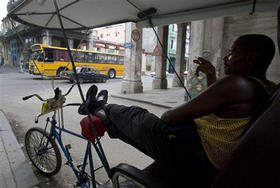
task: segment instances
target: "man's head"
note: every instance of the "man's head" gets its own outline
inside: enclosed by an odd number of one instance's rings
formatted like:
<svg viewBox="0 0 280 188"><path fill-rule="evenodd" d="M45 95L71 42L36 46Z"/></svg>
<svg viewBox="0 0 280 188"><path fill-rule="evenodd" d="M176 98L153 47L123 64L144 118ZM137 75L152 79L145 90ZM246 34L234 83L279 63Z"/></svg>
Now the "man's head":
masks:
<svg viewBox="0 0 280 188"><path fill-rule="evenodd" d="M224 64L225 74L251 75L258 76L265 76L266 71L272 60L275 53L275 47L274 43L271 38L261 34L248 34L240 37L235 41L229 54L224 57Z"/></svg>

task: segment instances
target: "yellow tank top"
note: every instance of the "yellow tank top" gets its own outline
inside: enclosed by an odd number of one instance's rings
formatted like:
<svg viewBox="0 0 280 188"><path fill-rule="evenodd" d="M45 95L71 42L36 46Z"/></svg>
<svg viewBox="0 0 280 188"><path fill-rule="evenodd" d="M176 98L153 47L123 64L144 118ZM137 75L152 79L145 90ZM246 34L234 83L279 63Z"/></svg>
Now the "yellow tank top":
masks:
<svg viewBox="0 0 280 188"><path fill-rule="evenodd" d="M206 153L209 160L216 168L220 168L230 156L234 148L239 141L244 132L244 128L250 119L250 117L240 118L221 118L214 114L211 114L204 116L194 120L197 126L197 130L199 135L201 139L202 145ZM266 84L260 80L251 76L250 78L256 81L261 84L267 93L276 85L272 82L268 81L268 83Z"/></svg>
<svg viewBox="0 0 280 188"><path fill-rule="evenodd" d="M214 114L210 114L194 120L197 126L197 131L201 138L202 145L206 153L209 160L216 168L220 168L224 163L226 159L228 159L234 147L238 142L244 130L245 126L249 122L250 117L242 118L231 118L233 119L225 118L220 118Z"/></svg>

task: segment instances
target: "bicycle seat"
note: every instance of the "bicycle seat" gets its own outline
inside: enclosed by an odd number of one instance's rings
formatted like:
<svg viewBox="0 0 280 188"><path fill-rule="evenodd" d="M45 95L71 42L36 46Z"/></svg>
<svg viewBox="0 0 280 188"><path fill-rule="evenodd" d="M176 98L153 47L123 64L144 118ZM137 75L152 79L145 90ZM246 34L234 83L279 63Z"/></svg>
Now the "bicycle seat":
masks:
<svg viewBox="0 0 280 188"><path fill-rule="evenodd" d="M86 138L92 142L95 142L95 137L91 128L90 124L89 119L88 117L84 117L81 121L80 123L81 127L81 134ZM99 118L97 116L91 115L91 119L95 127L97 134L98 138L99 137L103 136L106 129L105 128L104 122Z"/></svg>

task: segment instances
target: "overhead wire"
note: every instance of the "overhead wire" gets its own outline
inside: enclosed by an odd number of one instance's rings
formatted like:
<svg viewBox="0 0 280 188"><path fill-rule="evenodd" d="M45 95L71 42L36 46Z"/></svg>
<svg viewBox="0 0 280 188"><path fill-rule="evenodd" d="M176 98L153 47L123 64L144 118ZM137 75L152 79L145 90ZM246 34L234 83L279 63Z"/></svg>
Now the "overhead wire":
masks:
<svg viewBox="0 0 280 188"><path fill-rule="evenodd" d="M141 19L144 18L148 18L149 24L151 28L152 28L157 39L162 49L162 53L163 57L167 59L169 63L169 64L177 77L181 85L184 89L190 100L192 98L189 92L185 86L183 81L182 80L180 76L177 72L174 66L171 62L169 55L167 54L167 50L163 45L161 40L160 40L156 30L152 22L152 16L147 14L148 11L150 15L151 14L154 14L156 10L157 9L152 8L148 9L149 10L144 11L132 2L129 0L125 0L139 11L138 16L139 18L141 15Z"/></svg>
<svg viewBox="0 0 280 188"><path fill-rule="evenodd" d="M78 89L81 97L82 101L85 102L85 100L80 84L77 74L76 68L73 57L71 53L71 52L67 38L67 37L63 23L61 17L57 2L57 0L53 0L54 5L56 10L56 12L61 28L64 38L67 49L69 53L69 55L72 65L75 77L75 79L77 82ZM86 106L87 116L89 120L90 126L92 130L93 134L97 141L96 142L97 146L98 146L96 150L100 159L102 162L106 172L109 176L109 171L110 169L109 164L108 162L102 146L100 142L98 135L97 137L97 132L90 115L89 111ZM91 143L94 145L95 147L95 143ZM92 186L96 187L95 185Z"/></svg>

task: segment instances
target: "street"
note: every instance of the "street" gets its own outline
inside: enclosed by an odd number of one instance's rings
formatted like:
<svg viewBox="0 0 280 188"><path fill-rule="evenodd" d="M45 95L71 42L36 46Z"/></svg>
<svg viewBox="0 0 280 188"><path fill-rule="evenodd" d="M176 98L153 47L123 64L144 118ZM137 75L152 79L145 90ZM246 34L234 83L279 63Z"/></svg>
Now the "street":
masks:
<svg viewBox="0 0 280 188"><path fill-rule="evenodd" d="M35 98L34 97L24 102L21 97L36 93L45 98L50 98L54 96L52 89L52 83L50 79L44 79L30 75L27 73L22 74L14 71L8 73L2 72L0 75L0 83L1 89L0 93L1 99L0 104L0 108L9 120L13 129L22 148L24 151L24 137L27 130L32 127L37 126L43 128L45 125L45 120L47 115L40 117L38 125L33 122L36 114L40 113L42 102ZM126 163L131 164L141 169L150 164L153 160L132 147L118 140L109 138L107 134L100 140L111 167L115 166L120 163ZM65 158L61 150L63 160L62 167L59 173L53 177L49 178L44 177L37 173L35 167L34 170L39 179L41 187L72 187L72 185L76 183L74 175L70 167L65 164ZM122 78L108 80L107 83L96 83L99 89L107 89L109 92L109 97L108 102L126 105L137 105L147 109L151 112L159 116L167 109L142 103L141 103L110 97L110 93L120 93ZM86 142L70 135L65 134L62 136L64 145L71 144L72 149L70 151L72 157L75 164L81 164L84 156ZM80 134L80 127L79 122L84 117L77 113L77 107L69 107L64 109L64 120L65 128ZM66 98L66 103L82 102L76 86ZM54 80L54 88L59 87L64 94L70 87L71 85L67 80L58 80ZM144 90L151 90L152 86L152 78L149 76L142 76L143 86ZM105 171L102 169L96 172L96 179L100 182L106 182L108 179ZM100 162L96 153L94 153L94 163L95 167L100 167ZM82 90L85 94L87 90L91 85L91 82L87 84L82 84ZM168 78L169 86L172 79Z"/></svg>

